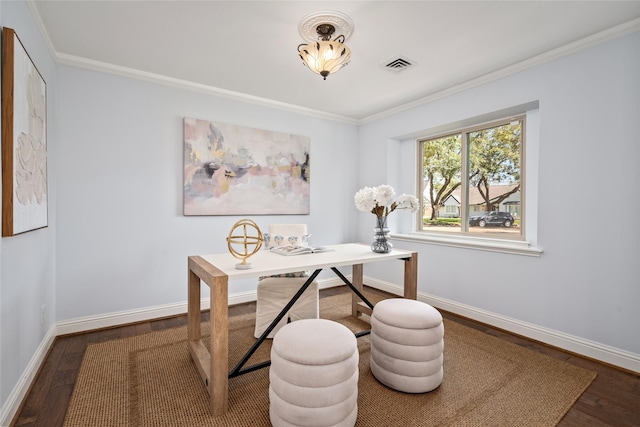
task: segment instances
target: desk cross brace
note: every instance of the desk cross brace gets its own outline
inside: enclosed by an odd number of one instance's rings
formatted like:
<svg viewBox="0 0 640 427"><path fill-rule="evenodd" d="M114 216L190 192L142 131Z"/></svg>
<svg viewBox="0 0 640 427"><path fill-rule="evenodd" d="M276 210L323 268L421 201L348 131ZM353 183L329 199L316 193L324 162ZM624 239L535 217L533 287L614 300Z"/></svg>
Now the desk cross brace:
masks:
<svg viewBox="0 0 640 427"><path fill-rule="evenodd" d="M337 268L333 267L331 267L332 271L357 295L369 308L373 309L374 307L372 303L349 281Z"/></svg>
<svg viewBox="0 0 640 427"><path fill-rule="evenodd" d="M242 368L276 326L307 289L321 271L323 269L316 269L311 275L293 297L275 318L272 322L231 371L229 374L229 379L270 365L270 361L264 362L242 369Z"/></svg>
<svg viewBox="0 0 640 427"><path fill-rule="evenodd" d="M243 367L271 332L307 289L323 269L316 269L297 292L281 311L267 328L251 347L243 357L229 373L228 377L231 378L270 366L271 362L267 361L252 365L243 369ZM335 266L330 269L368 306L373 310L373 305ZM370 330L355 333L356 338L369 334Z"/></svg>

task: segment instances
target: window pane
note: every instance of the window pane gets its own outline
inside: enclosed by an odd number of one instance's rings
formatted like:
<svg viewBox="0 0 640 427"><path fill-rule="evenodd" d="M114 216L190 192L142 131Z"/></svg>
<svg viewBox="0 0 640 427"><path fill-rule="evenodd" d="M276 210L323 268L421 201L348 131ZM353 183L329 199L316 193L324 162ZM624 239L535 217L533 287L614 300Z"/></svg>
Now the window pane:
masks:
<svg viewBox="0 0 640 427"><path fill-rule="evenodd" d="M461 216L460 191L462 172L462 134L456 134L423 142L423 222L423 230L436 229L444 231L460 232Z"/></svg>
<svg viewBox="0 0 640 427"><path fill-rule="evenodd" d="M467 133L468 153L468 179L467 184L468 192L467 205L469 232L473 234L521 235L521 163L522 141L522 122L518 120L481 130L477 130Z"/></svg>
<svg viewBox="0 0 640 427"><path fill-rule="evenodd" d="M420 141L422 154L422 178L423 212L422 231L455 233L463 235L520 239L524 238L521 226L523 219L522 181L523 175L521 160L523 149L524 115L514 118L501 120L482 126L470 127L454 133Z"/></svg>

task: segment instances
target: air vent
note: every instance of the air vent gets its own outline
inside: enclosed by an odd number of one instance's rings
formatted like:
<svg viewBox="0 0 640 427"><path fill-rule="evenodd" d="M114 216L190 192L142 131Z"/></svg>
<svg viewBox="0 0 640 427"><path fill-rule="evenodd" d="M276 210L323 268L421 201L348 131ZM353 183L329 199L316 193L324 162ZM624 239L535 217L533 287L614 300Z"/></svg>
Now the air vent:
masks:
<svg viewBox="0 0 640 427"><path fill-rule="evenodd" d="M412 66L414 64L409 60L405 58L399 57L390 61L384 65L384 68L389 69L389 70L398 72L406 69Z"/></svg>

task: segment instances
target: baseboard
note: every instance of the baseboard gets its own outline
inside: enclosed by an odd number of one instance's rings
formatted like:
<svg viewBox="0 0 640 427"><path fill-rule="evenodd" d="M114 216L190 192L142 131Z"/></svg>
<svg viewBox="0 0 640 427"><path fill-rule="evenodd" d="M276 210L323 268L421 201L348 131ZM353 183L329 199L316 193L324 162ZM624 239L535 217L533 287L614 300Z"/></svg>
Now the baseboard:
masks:
<svg viewBox="0 0 640 427"><path fill-rule="evenodd" d="M443 310L511 332L571 352L635 372L640 372L640 355L560 332L500 315L426 293L418 292L418 299ZM57 323L55 335L62 335L87 331L183 314L187 312L187 304L179 303L120 312L110 313L105 315L74 319ZM390 283L366 277L364 281L368 286L396 295L402 295L404 288L394 283ZM256 291L243 292L229 295L229 305L240 304L256 300ZM320 289L343 285L342 281L337 278L318 280ZM202 309L209 309L209 298L203 298L201 302Z"/></svg>
<svg viewBox="0 0 640 427"><path fill-rule="evenodd" d="M418 300L425 302L439 309L446 311L519 335L574 353L631 371L640 374L640 355L592 341L504 316L425 293L418 292ZM398 295L403 295L403 288L395 284L365 277L364 281L368 286Z"/></svg>
<svg viewBox="0 0 640 427"><path fill-rule="evenodd" d="M48 330L16 385L8 397L5 403L0 410L0 426L5 427L9 427L15 415L18 411L31 386L33 381L44 361L56 337L55 333L56 329L55 324Z"/></svg>
<svg viewBox="0 0 640 427"><path fill-rule="evenodd" d="M66 321L58 322L55 331L57 336L83 332L128 324L141 322L159 318L175 316L187 313L187 302L177 303L132 310L109 313L104 315L93 316L71 319ZM229 294L228 305L234 305L254 301L256 300L256 291L248 291L248 292ZM344 283L335 277L330 279L318 280L319 288L323 289L342 285ZM201 308L205 310L210 308L210 298L201 298Z"/></svg>

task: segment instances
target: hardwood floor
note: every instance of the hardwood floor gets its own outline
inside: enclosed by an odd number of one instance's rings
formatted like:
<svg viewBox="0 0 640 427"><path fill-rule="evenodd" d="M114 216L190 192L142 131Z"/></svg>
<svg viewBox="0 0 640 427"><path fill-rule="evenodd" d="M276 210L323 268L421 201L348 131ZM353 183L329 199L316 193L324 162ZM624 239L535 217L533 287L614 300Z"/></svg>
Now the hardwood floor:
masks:
<svg viewBox="0 0 640 427"><path fill-rule="evenodd" d="M133 336L153 331L187 325L186 315L156 320L70 336L58 337L55 341L20 410L12 422L11 426L35 426L54 427L62 425L80 366L88 344ZM623 427L640 426L640 375L624 371L559 350L443 311L443 317L499 338L564 361L597 372L597 378L574 405L560 423L561 427L608 426ZM229 316L255 312L255 302L229 307ZM347 288L343 287L321 290L321 297L347 292ZM208 314L203 312L203 321L208 320Z"/></svg>

